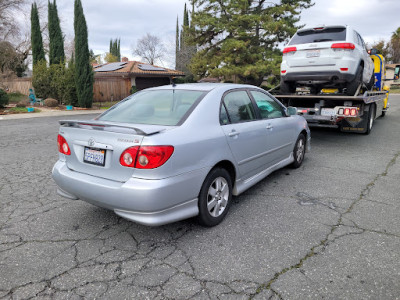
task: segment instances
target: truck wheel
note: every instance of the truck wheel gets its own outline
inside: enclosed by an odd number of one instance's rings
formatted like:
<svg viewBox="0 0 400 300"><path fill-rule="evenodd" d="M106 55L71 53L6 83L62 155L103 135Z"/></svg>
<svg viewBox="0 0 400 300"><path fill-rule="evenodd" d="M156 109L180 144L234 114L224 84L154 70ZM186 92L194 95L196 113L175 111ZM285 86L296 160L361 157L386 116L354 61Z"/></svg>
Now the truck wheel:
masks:
<svg viewBox="0 0 400 300"><path fill-rule="evenodd" d="M201 188L198 201L199 210L198 221L203 226L211 227L219 224L225 217L228 211L232 201L232 182L231 177L227 170L220 168L215 168L208 174Z"/></svg>
<svg viewBox="0 0 400 300"><path fill-rule="evenodd" d="M301 165L304 159L306 146L306 139L303 133L301 133L298 137L293 152L294 161L291 165L292 168L299 168Z"/></svg>
<svg viewBox="0 0 400 300"><path fill-rule="evenodd" d="M357 70L356 73L356 74L353 80L347 84L347 90L346 94L349 96L354 96L359 86L362 82L363 67L360 65Z"/></svg>
<svg viewBox="0 0 400 300"><path fill-rule="evenodd" d="M291 82L286 82L281 79L280 86L280 92L283 94L291 94L295 93L296 89L295 84Z"/></svg>
<svg viewBox="0 0 400 300"><path fill-rule="evenodd" d="M375 113L375 106L372 104L370 104L368 115L367 129L365 133L367 135L369 135L372 129L373 123L374 123Z"/></svg>

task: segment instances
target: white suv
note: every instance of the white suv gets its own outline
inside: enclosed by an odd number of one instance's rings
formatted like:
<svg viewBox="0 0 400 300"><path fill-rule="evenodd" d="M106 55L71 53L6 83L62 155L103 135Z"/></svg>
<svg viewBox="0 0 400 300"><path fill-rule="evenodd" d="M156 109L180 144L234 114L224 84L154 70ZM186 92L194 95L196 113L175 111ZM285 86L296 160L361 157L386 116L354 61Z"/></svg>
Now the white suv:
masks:
<svg viewBox="0 0 400 300"><path fill-rule="evenodd" d="M354 95L362 81L370 90L375 82L373 62L368 53L364 42L361 36L351 26L321 26L319 27L301 29L297 31L283 51L283 58L281 66L281 83L280 88L282 93L294 93L297 85L309 86L311 93L318 93L321 88L326 87L335 87L341 89L346 88L347 95Z"/></svg>

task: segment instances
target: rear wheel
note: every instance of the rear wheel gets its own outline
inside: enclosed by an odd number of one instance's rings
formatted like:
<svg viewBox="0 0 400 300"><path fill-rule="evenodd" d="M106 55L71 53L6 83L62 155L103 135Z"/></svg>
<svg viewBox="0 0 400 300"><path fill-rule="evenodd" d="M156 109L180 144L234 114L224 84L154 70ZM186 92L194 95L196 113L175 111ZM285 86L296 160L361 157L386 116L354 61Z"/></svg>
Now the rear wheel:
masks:
<svg viewBox="0 0 400 300"><path fill-rule="evenodd" d="M367 136L371 132L375 117L375 105L371 104L370 105L368 113L368 116L367 129L365 133Z"/></svg>
<svg viewBox="0 0 400 300"><path fill-rule="evenodd" d="M373 86L374 88L375 80L375 76L374 72L373 72L370 80L368 84L367 85L368 90L372 90Z"/></svg>
<svg viewBox="0 0 400 300"><path fill-rule="evenodd" d="M362 82L363 67L360 65L357 70L356 73L356 74L353 80L347 84L347 95L352 96L354 96L357 91L358 88Z"/></svg>
<svg viewBox="0 0 400 300"><path fill-rule="evenodd" d="M296 92L296 88L294 83L292 82L286 82L281 79L280 86L280 92L283 94L292 94Z"/></svg>
<svg viewBox="0 0 400 300"><path fill-rule="evenodd" d="M318 94L321 90L321 88L317 86L314 86L310 87L310 94L314 95Z"/></svg>
<svg viewBox="0 0 400 300"><path fill-rule="evenodd" d="M299 168L301 165L304 159L306 146L306 139L304 134L302 132L298 137L293 151L294 161L291 165L292 168Z"/></svg>
<svg viewBox="0 0 400 300"><path fill-rule="evenodd" d="M227 170L220 168L215 168L208 174L204 182L199 195L198 205L199 207L199 213L198 220L201 225L211 227L219 224L225 217L230 207L232 196L232 182L231 177Z"/></svg>

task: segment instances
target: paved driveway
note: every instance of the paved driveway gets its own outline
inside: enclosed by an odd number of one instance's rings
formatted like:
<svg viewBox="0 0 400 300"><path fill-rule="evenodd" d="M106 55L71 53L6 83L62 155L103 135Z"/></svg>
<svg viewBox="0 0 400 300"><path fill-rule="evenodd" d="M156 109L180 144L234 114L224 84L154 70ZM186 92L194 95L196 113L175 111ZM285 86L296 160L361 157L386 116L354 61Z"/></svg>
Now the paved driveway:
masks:
<svg viewBox="0 0 400 300"><path fill-rule="evenodd" d="M189 220L154 228L134 224L116 216L112 212L78 201L69 201L57 196L51 176L51 169L57 158L56 139L58 127L57 120L64 117L51 117L17 120L0 120L0 298L65 298L202 299L400 299L400 96L391 96L391 109L386 117L378 119L370 135L343 134L332 130L312 130L312 149L300 170L284 169L276 172L253 188L236 198L225 221L215 228L204 228Z"/></svg>

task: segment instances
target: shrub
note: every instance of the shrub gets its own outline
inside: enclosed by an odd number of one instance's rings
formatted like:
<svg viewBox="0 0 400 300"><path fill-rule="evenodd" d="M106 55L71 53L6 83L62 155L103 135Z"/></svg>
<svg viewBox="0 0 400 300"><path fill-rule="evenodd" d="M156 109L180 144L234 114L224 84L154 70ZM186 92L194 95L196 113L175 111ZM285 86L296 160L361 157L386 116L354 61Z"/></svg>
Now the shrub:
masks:
<svg viewBox="0 0 400 300"><path fill-rule="evenodd" d="M130 90L130 94L133 94L137 92L137 87L136 86L132 86Z"/></svg>
<svg viewBox="0 0 400 300"><path fill-rule="evenodd" d="M4 90L0 89L0 107L3 107L9 103L9 99L8 95Z"/></svg>
<svg viewBox="0 0 400 300"><path fill-rule="evenodd" d="M16 107L24 107L29 106L29 101L27 100L23 100L19 101L16 105Z"/></svg>
<svg viewBox="0 0 400 300"><path fill-rule="evenodd" d="M57 107L58 105L58 101L55 99L52 98L48 98L44 100L44 105L48 107Z"/></svg>

